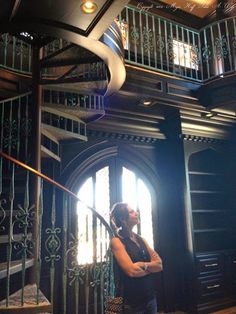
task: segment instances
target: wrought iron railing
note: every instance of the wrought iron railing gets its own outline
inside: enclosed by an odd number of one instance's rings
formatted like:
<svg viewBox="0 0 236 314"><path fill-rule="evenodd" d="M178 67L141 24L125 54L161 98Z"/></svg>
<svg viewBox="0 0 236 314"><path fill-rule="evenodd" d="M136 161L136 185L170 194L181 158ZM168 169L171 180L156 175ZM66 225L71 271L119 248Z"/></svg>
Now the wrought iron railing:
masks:
<svg viewBox="0 0 236 314"><path fill-rule="evenodd" d="M236 70L236 17L232 17L211 24L207 26L200 30L201 51L202 59L202 66L203 76L204 80L210 79L214 77L230 73Z"/></svg>
<svg viewBox="0 0 236 314"><path fill-rule="evenodd" d="M234 72L236 69L236 18L232 17L218 21L206 26L200 30L196 30L164 18L155 15L135 7L126 7L119 16L117 21L123 34L123 39L126 63L133 64L160 72L166 73L202 82L220 76ZM27 73L31 73L31 46L20 39L8 34L2 34L0 37L0 65L4 67ZM100 79L107 79L107 70L104 62L96 62L94 63L71 67L64 79L72 79L77 77L83 80ZM44 56L48 57L52 56L62 50L74 49L75 46L61 39L57 39L44 46ZM117 27L114 22L102 38L104 42L108 41L118 55L122 56L123 50L120 46L120 41L118 34ZM49 77L60 77L65 69L53 68L43 68L43 73Z"/></svg>
<svg viewBox="0 0 236 314"><path fill-rule="evenodd" d="M6 33L1 35L0 36L0 66L12 70L22 73L31 75L32 71L32 48L30 44L15 36ZM89 63L81 64L71 66L64 78L65 79L69 79L78 78L81 80L107 80L107 69L105 63L101 62L93 62ZM62 39L55 39L43 47L43 56L48 58L67 49L68 50L75 50L76 46L69 43ZM48 77L57 77L63 75L65 72L65 67L58 67L56 68L51 67L47 68L42 68L42 75ZM78 59L77 54L73 57ZM79 52L76 53L79 55Z"/></svg>
<svg viewBox="0 0 236 314"><path fill-rule="evenodd" d="M70 92L66 91L52 90L48 89L44 89L43 92L43 99L44 105L61 105L65 107L66 108L74 108L82 110L97 111L103 111L104 109L104 97L99 95L88 95Z"/></svg>
<svg viewBox="0 0 236 314"><path fill-rule="evenodd" d="M0 102L0 146L3 151L10 155L15 157L20 160L27 161L29 156L30 139L32 128L32 124L31 113L30 108L33 106L30 106L31 102L31 93L27 93L19 96L4 100Z"/></svg>
<svg viewBox="0 0 236 314"><path fill-rule="evenodd" d="M71 115L67 114L63 112L63 113L53 108L45 107L44 107L42 111L42 123L45 127L47 126L49 131L53 129L51 128L56 128L55 132L57 133L59 140L60 138L69 137L73 137L79 138L86 141L87 140L86 131L86 123L81 120L77 117L71 117Z"/></svg>
<svg viewBox="0 0 236 314"><path fill-rule="evenodd" d="M63 81L68 82L69 80L73 80L77 79L77 80L82 82L87 81L92 81L107 80L108 78L107 73L107 69L105 63L101 62L95 62L91 63L79 64L79 63L72 66L67 66L67 68L63 67L52 67L44 68L42 71L42 77L44 80L49 78L54 79L58 78L61 82ZM56 83L55 81L54 84Z"/></svg>
<svg viewBox="0 0 236 314"><path fill-rule="evenodd" d="M113 292L112 256L109 247L110 238L114 235L107 221L94 209L84 204L84 227L85 235L80 237L82 230L78 230L80 215L77 209L77 203L81 202L75 194L56 182L26 165L0 151L0 239L6 235L7 241L0 241L1 261L6 264L5 278L0 280L0 289L3 300L0 304L0 309L8 308L12 301L10 296L14 289L14 281L11 274L11 268L18 262L21 267L21 283L20 306L24 307L27 301L27 296L25 285L28 281L26 272L29 259L33 257L34 273L35 295L30 297L31 306L40 307L40 296L42 291L54 307L54 313L104 313L104 303L107 296ZM93 255L91 263L80 263L78 256L87 254L86 246L90 246L91 244L88 240L88 232L92 233L92 248ZM32 203L35 198L35 190L32 190L32 181L38 177L40 190L38 196L38 202ZM23 189L20 194L16 193L19 175L24 180ZM90 214L92 218L92 224L88 224ZM7 186L5 180L9 180Z"/></svg>
<svg viewBox="0 0 236 314"><path fill-rule="evenodd" d="M45 105L42 109L42 122L47 130L42 129L43 134L41 138L42 148L45 148L59 158L59 139L67 137L76 138L87 141L86 130L86 123L72 114L68 114L62 110L58 111L55 107L56 104L62 105L62 109L74 107L81 110L82 109L87 110L86 115L100 112L103 115L103 96L89 95L89 96L73 93L67 93L48 90L43 92L44 94L43 100ZM28 164L31 155L30 148L32 143L32 139L31 135L32 131L32 102L31 93L26 93L19 96L0 101L0 146L2 151ZM45 107L48 104L52 105L52 107ZM59 136L55 137L55 132Z"/></svg>
<svg viewBox="0 0 236 314"><path fill-rule="evenodd" d="M174 22L140 10L138 8L130 7L126 7L122 12L118 19L124 38L124 46L126 51L125 58L127 63L135 64L162 72L201 81L202 80L201 61L200 57L201 47L199 32L193 29L184 26ZM188 55L183 52L188 48Z"/></svg>
<svg viewBox="0 0 236 314"><path fill-rule="evenodd" d="M118 21L124 37L124 45L126 52L125 56L126 62L148 68L154 70L199 81L205 81L221 75L236 71L236 18L234 17L219 21L206 26L199 31L157 16L134 7L126 7L119 16Z"/></svg>
<svg viewBox="0 0 236 314"><path fill-rule="evenodd" d="M31 74L31 64L32 50L31 45L20 39L7 33L0 35L0 66L8 68L15 70L19 72Z"/></svg>
<svg viewBox="0 0 236 314"><path fill-rule="evenodd" d="M71 45L70 43L63 39L56 39L50 42L46 45L44 46L43 51L43 58L51 56L60 51L63 49L65 49Z"/></svg>

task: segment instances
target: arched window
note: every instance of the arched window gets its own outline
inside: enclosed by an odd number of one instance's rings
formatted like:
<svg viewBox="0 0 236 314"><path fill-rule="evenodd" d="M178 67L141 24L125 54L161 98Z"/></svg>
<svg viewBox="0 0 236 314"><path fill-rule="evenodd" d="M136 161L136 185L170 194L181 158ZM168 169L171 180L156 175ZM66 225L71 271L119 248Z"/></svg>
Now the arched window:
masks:
<svg viewBox="0 0 236 314"><path fill-rule="evenodd" d="M78 196L82 202L96 209L106 220L109 224L110 217L109 214L111 206L118 201L127 202L133 208L139 212L140 216L140 224L136 231L144 237L152 247L153 245L152 208L152 203L151 194L143 178L134 170L129 168L120 161L118 162L116 158L113 162L98 169L94 169L81 184L78 192ZM94 261L102 261L109 245L109 239L106 239L105 230L99 227L91 214L85 209L83 204L79 202L77 207L78 219L78 234L80 250L78 256L78 264L92 263ZM96 237L102 237L102 241L97 241L100 245L96 245L96 240L93 233L96 228Z"/></svg>

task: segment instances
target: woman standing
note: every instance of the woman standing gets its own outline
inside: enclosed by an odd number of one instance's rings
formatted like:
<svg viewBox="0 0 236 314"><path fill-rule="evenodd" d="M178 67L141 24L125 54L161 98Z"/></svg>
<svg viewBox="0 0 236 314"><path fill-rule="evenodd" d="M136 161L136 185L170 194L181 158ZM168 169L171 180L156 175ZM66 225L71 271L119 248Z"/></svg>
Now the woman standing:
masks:
<svg viewBox="0 0 236 314"><path fill-rule="evenodd" d="M155 285L153 273L162 271L162 262L159 256L147 243L144 239L132 231L133 227L140 222L139 221L137 213L125 203L115 203L111 211L111 220L114 227L115 227L117 236L111 240L111 248L116 261L119 274L116 275L120 280L120 285L122 288L122 293L124 300L124 314L157 314L157 307L155 293Z"/></svg>

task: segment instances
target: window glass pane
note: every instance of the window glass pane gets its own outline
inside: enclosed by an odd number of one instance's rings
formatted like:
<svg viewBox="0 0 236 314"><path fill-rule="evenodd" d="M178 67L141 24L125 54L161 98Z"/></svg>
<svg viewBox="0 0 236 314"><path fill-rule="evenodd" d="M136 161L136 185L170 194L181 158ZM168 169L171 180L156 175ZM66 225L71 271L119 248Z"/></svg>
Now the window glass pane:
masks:
<svg viewBox="0 0 236 314"><path fill-rule="evenodd" d="M95 198L95 207L98 212L104 217L108 223L109 221L110 197L109 192L110 191L109 186L109 168L108 166L103 168L96 172L96 177Z"/></svg>
<svg viewBox="0 0 236 314"><path fill-rule="evenodd" d="M122 169L122 201L128 203L133 209L137 209L137 194L136 181L136 177L135 173L124 167Z"/></svg>
<svg viewBox="0 0 236 314"><path fill-rule="evenodd" d="M87 206L94 207L109 223L110 201L110 193L113 188L117 188L109 186L109 167L108 166L99 170L92 176L87 179L81 187L78 193L81 202L78 202L77 208L78 220L78 254L77 258L79 264L92 264L95 260L99 262L104 260L105 255L109 246L109 237L106 229L99 220L95 218L87 207ZM140 225L138 228L141 232L141 234L148 242L153 247L152 210L151 195L146 185L141 179L137 177L135 173L124 167L122 169L122 201L128 203L133 208L140 211ZM137 227L135 227L133 231L137 232Z"/></svg>
<svg viewBox="0 0 236 314"><path fill-rule="evenodd" d="M153 238L152 215L152 211L151 196L149 191L147 187L141 179L136 177L135 173L124 167L122 169L122 201L127 203L134 209L139 211L140 217L140 232L142 236L146 239L149 244L153 247ZM135 227L133 232L137 232L137 228Z"/></svg>
<svg viewBox="0 0 236 314"><path fill-rule="evenodd" d="M93 251L92 228L92 215L89 209L87 209L86 204L91 207L93 204L93 181L91 176L85 182L80 189L78 193L78 196L82 202L78 202L77 206L78 222L78 254L77 259L79 264L92 263Z"/></svg>
<svg viewBox="0 0 236 314"><path fill-rule="evenodd" d="M192 46L186 43L180 41L174 40L173 39L173 44L174 60L174 64L197 70L198 70L198 66L195 64L194 63L194 59L195 61L197 57L195 52Z"/></svg>
<svg viewBox="0 0 236 314"><path fill-rule="evenodd" d="M96 176L95 197L95 207L96 209L103 217L109 224L110 218L110 198L109 191L110 193L109 182L109 168L108 166L103 168L96 172ZM97 232L96 247L97 261L101 261L103 260L108 248L109 244L109 238L105 228L98 219L97 221Z"/></svg>
<svg viewBox="0 0 236 314"><path fill-rule="evenodd" d="M153 246L153 237L152 216L152 211L151 196L149 191L147 187L141 179L138 179L137 185L138 185L137 191L138 201L138 208L140 212L140 224L141 234L147 241L152 248Z"/></svg>

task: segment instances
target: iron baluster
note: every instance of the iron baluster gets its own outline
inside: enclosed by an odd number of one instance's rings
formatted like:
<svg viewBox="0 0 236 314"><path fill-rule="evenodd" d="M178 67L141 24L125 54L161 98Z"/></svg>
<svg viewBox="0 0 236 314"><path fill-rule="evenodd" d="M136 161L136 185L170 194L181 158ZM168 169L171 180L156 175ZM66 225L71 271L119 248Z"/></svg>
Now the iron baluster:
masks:
<svg viewBox="0 0 236 314"><path fill-rule="evenodd" d="M15 173L15 164L12 165L12 170L10 186L9 197L10 206L9 223L8 237L7 256L7 270L6 289L6 307L10 306L9 305L10 287L10 272L12 253L12 249L13 229L13 224L12 226L13 220L13 213L14 196Z"/></svg>
<svg viewBox="0 0 236 314"><path fill-rule="evenodd" d="M66 314L66 310L67 302L66 304L67 286L67 262L66 264L67 257L67 253L66 255L67 249L67 243L68 221L68 198L64 193L63 195L63 238L63 314Z"/></svg>
<svg viewBox="0 0 236 314"><path fill-rule="evenodd" d="M44 208L43 207L43 181L41 178L40 191L39 197L38 216L37 237L38 244L37 249L38 249L37 256L36 275L37 294L36 299L37 304L39 304L39 293L41 270L42 261L41 258L42 238L42 220Z"/></svg>

